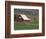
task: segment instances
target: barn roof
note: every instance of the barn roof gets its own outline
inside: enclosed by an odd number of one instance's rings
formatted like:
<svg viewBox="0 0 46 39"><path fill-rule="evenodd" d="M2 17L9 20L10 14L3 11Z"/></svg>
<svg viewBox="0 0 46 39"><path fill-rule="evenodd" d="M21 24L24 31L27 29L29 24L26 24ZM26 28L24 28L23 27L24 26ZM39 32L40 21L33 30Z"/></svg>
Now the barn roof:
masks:
<svg viewBox="0 0 46 39"><path fill-rule="evenodd" d="M30 19L24 14L20 14L23 19L26 20L32 20Z"/></svg>

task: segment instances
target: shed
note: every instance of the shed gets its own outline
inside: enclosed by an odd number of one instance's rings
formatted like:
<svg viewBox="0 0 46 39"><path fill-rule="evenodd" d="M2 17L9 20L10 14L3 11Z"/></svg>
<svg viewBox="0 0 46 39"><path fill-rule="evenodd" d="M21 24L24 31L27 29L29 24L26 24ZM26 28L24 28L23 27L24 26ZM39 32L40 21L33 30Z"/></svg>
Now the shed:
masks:
<svg viewBox="0 0 46 39"><path fill-rule="evenodd" d="M31 21L30 17L29 19L25 14L16 14L16 18L14 19L18 22L21 22L26 21L27 22Z"/></svg>

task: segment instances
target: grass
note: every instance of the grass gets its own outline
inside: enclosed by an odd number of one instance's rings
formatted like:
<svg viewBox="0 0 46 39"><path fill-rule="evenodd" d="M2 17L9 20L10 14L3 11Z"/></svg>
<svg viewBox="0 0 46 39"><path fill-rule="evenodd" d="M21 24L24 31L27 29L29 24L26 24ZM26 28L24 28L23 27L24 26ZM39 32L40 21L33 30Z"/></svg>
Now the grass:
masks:
<svg viewBox="0 0 46 39"><path fill-rule="evenodd" d="M31 25L27 24L22 23L24 24L20 23L22 24L18 23L16 23L15 27L14 28L15 30L19 30L30 29L38 29L38 24L29 24Z"/></svg>
<svg viewBox="0 0 46 39"><path fill-rule="evenodd" d="M34 23L34 20L32 16L33 21L32 19L32 23L28 24L30 23L26 24L22 22L23 23L20 23L14 22L14 30L22 30L33 29L39 29L39 24L38 23Z"/></svg>

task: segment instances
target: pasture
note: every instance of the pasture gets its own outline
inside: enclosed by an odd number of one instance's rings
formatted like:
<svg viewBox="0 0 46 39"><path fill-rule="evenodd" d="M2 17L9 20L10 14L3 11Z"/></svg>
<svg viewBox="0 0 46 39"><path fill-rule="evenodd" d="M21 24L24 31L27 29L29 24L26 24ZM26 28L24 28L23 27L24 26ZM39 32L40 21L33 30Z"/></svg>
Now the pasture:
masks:
<svg viewBox="0 0 46 39"><path fill-rule="evenodd" d="M36 20L34 20L34 18L32 17L32 22L31 23L25 23L25 22L16 22L16 21L14 22L14 30L28 30L28 29L39 29L39 23L38 22L35 22ZM39 21L37 20L37 21Z"/></svg>

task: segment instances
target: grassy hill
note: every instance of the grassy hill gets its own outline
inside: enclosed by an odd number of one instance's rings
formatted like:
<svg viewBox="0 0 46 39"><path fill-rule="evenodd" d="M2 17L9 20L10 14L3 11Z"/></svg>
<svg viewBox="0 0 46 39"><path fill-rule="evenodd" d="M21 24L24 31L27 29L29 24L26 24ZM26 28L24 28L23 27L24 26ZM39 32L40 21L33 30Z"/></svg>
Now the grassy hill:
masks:
<svg viewBox="0 0 46 39"><path fill-rule="evenodd" d="M14 9L14 13L16 14L16 13L20 14L24 14L29 15L38 16L39 12L39 10L37 9Z"/></svg>

